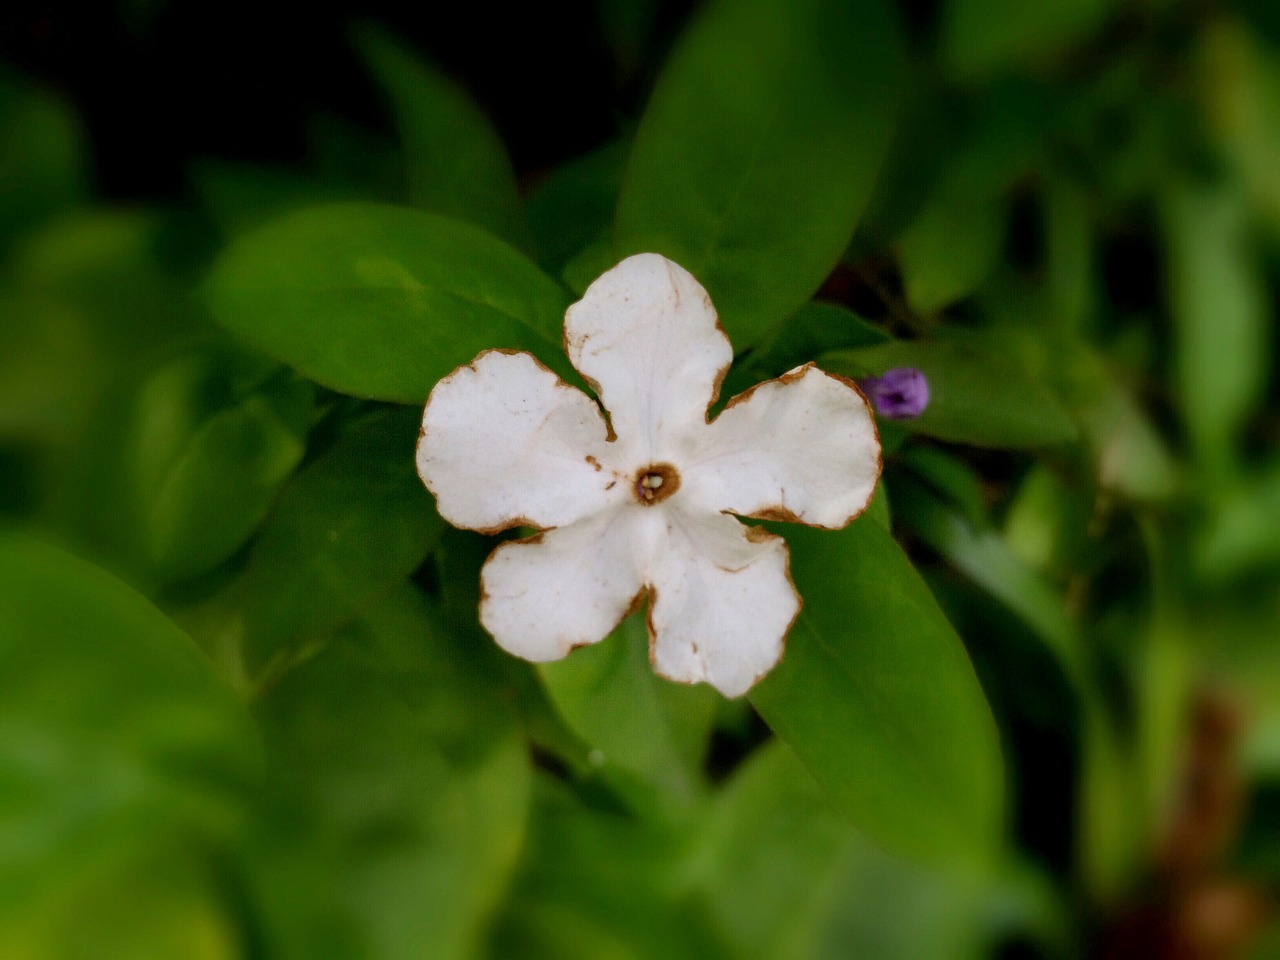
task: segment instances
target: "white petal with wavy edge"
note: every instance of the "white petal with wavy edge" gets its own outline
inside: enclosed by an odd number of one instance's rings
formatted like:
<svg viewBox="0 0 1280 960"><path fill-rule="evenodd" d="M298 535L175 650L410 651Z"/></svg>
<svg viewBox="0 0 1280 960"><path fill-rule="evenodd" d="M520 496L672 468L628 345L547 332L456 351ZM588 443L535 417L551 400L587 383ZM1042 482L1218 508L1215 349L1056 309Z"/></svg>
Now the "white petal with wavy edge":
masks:
<svg viewBox="0 0 1280 960"><path fill-rule="evenodd" d="M439 382L432 391L424 411L422 436L417 449L418 472L435 497L441 516L455 526L490 532L521 524L545 528L566 524L602 509L626 492L609 487L613 477L603 464L608 458L607 428L595 404L583 392L569 386L527 353L487 351Z"/></svg>
<svg viewBox="0 0 1280 960"><path fill-rule="evenodd" d="M656 552L646 578L653 588L648 621L653 635L651 655L656 672L679 682L708 682L728 698L742 695L781 658L785 635L800 609L800 599L789 576L787 547L781 538L746 526L724 514L691 514L669 510L665 549Z"/></svg>
<svg viewBox="0 0 1280 960"><path fill-rule="evenodd" d="M732 346L718 324L709 296L695 278L680 266L654 253L631 256L599 277L566 313L565 339L570 361L596 387L620 444L639 465L648 462L677 461L705 424L706 411L732 358Z"/></svg>
<svg viewBox="0 0 1280 960"><path fill-rule="evenodd" d="M577 646L598 642L618 625L642 589L641 565L648 554L646 527L653 525L649 512L636 506L611 509L528 540L508 542L497 548L482 568L481 622L504 650L535 663L560 659Z"/></svg>
<svg viewBox="0 0 1280 960"><path fill-rule="evenodd" d="M829 374L809 364L756 387L731 401L705 432L704 444L683 470L684 494L703 509L800 523L827 528L841 528L864 510L875 488L881 467L880 447L873 415L865 398L851 382Z"/></svg>

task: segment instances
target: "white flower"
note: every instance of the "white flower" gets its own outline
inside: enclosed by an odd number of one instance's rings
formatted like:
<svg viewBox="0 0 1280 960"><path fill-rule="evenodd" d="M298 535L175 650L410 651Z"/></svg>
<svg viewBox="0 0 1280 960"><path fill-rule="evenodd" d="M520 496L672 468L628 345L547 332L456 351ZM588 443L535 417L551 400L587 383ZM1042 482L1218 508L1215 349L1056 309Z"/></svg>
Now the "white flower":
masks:
<svg viewBox="0 0 1280 960"><path fill-rule="evenodd" d="M869 404L853 383L806 365L736 396L713 422L706 418L733 356L706 291L686 270L654 253L632 256L601 276L566 313L564 336L569 359L595 391L611 422L588 396L564 383L528 353L490 350L438 382L427 401L417 459L419 473L449 523L489 534L520 525L542 529L536 536L499 545L483 567L480 621L504 649L529 661L551 661L603 638L647 596L651 662L658 673L674 681L709 683L729 697L743 694L780 659L786 634L802 605L788 574L788 550L781 537L743 524L734 516L784 520L840 529L864 511L881 471L879 442Z"/></svg>

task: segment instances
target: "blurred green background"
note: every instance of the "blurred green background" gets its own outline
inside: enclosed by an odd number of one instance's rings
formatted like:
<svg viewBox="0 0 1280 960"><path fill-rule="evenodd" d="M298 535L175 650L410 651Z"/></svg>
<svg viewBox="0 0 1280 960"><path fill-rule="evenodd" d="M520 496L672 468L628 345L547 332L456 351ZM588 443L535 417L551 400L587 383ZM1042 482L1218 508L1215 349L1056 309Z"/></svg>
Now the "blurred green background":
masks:
<svg viewBox="0 0 1280 960"><path fill-rule="evenodd" d="M1274 318L1280 285L1280 6L1271 0L597 0L516 8L126 0L8 5L0 14L0 958L725 958L1266 960L1280 955L1280 400ZM559 371L562 308L620 256L651 248L680 261L709 288L739 354L725 396L809 360L852 377L913 365L929 377L934 402L918 420L881 423L886 469L874 510L840 535L785 527L807 613L778 672L743 701L653 678L639 619L564 662L535 668L499 652L475 622L479 567L494 541L445 527L412 466L421 404L434 381L484 347L524 347Z"/></svg>

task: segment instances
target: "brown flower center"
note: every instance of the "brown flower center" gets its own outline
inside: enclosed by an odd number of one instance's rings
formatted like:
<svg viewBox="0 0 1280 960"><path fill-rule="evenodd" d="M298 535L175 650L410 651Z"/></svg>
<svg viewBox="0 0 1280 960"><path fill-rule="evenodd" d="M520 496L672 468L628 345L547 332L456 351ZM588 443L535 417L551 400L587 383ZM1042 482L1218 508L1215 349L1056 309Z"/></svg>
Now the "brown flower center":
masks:
<svg viewBox="0 0 1280 960"><path fill-rule="evenodd" d="M680 485L680 475L670 464L661 463L644 467L637 472L633 485L633 490L638 501L644 505L653 505L668 498L677 491Z"/></svg>

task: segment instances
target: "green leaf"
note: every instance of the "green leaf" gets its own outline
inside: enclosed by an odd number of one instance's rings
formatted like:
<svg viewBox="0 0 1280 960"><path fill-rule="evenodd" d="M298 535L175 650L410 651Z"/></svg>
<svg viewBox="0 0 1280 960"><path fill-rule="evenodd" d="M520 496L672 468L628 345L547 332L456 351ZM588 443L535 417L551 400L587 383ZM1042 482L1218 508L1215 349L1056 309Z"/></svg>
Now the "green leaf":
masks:
<svg viewBox="0 0 1280 960"><path fill-rule="evenodd" d="M815 301L805 305L779 329L777 333L752 354L749 363L750 369L763 371L767 376L776 377L829 351L873 346L890 341L890 336L855 313L837 304Z"/></svg>
<svg viewBox="0 0 1280 960"><path fill-rule="evenodd" d="M1166 273L1176 338L1176 381L1180 391L1183 416L1203 467L1213 478L1222 479L1234 468L1234 445L1243 423L1262 397L1273 360L1272 308L1248 233L1249 208L1240 190L1180 183L1167 190L1161 207L1168 261Z"/></svg>
<svg viewBox="0 0 1280 960"><path fill-rule="evenodd" d="M1225 492L1215 503L1211 515L1207 518L1195 541L1194 559L1199 573L1211 582L1220 583L1250 571L1280 566L1280 462L1273 462L1263 471Z"/></svg>
<svg viewBox="0 0 1280 960"><path fill-rule="evenodd" d="M249 788L258 775L259 756L249 715L187 637L143 598L98 568L23 536L0 535L0 691L0 860L7 866L0 878L0 913L60 890L65 882L112 852L193 835L213 839L228 836L243 814Z"/></svg>
<svg viewBox="0 0 1280 960"><path fill-rule="evenodd" d="M791 633L783 660L750 697L773 730L792 747L835 803L857 826L892 848L935 861L982 861L995 851L1003 829L1003 772L997 730L963 645L901 549L878 523L864 518L838 533L788 528L792 576L806 603Z"/></svg>
<svg viewBox="0 0 1280 960"><path fill-rule="evenodd" d="M723 0L710 6L682 38L659 79L640 126L617 213L617 254L657 251L680 263L707 287L735 348L742 350L811 297L845 251L869 196L890 136L896 98L897 34L890 3L874 0L853 5L835 0L798 0L792 4L764 0Z"/></svg>
<svg viewBox="0 0 1280 960"><path fill-rule="evenodd" d="M1078 631L1067 615L1064 601L1045 580L1021 561L993 528L978 526L960 512L949 508L921 485L905 477L893 485L895 516L964 574L1007 607L1038 635L1050 650L1071 683L1078 686L1084 680L1085 668Z"/></svg>
<svg viewBox="0 0 1280 960"><path fill-rule="evenodd" d="M1097 29L1112 11L1114 0L1041 0L1033 5L1016 0L947 0L942 9L941 37L945 59L959 72L966 75L993 72L1013 66L1024 65L1059 53Z"/></svg>
<svg viewBox="0 0 1280 960"><path fill-rule="evenodd" d="M257 705L274 773L271 788L246 841L247 873L261 907L269 955L301 960L322 956L347 956L383 960L470 958L514 867L521 848L529 793L530 767L492 649L450 633L424 596L406 585L375 606L316 657L283 680Z"/></svg>
<svg viewBox="0 0 1280 960"><path fill-rule="evenodd" d="M476 224L515 243L524 237L514 172L502 140L485 115L462 87L385 31L367 25L355 32L355 45L381 87L395 117L405 155L411 203L420 208Z"/></svg>
<svg viewBox="0 0 1280 960"><path fill-rule="evenodd" d="M0 141L6 145L0 153L0 252L6 252L9 242L31 227L82 202L87 197L87 149L78 119L61 99L29 85L6 69L0 72Z"/></svg>
<svg viewBox="0 0 1280 960"><path fill-rule="evenodd" d="M702 790L704 777L701 773L717 699L710 687L675 684L655 675L649 663L647 631L643 616L637 615L625 619L618 629L600 643L576 651L563 661L538 665L549 695L570 728L598 752L597 763L611 762L667 789L675 798L688 804Z"/></svg>
<svg viewBox="0 0 1280 960"><path fill-rule="evenodd" d="M212 866L186 846L170 842L153 842L150 849L119 851L89 870L60 877L56 893L36 908L0 920L0 936L6 960L59 960L100 957L158 960L238 960L242 955L240 920L217 887Z"/></svg>
<svg viewBox="0 0 1280 960"><path fill-rule="evenodd" d="M1076 438L1076 428L1054 396L1029 377L1012 360L986 351L977 343L956 336L944 341L900 341L880 346L830 353L818 361L823 368L852 377L879 375L894 367L916 367L926 375L930 390L930 404L920 416L904 423L913 430L942 439L979 446L1013 448L1049 446L1068 442Z"/></svg>
<svg viewBox="0 0 1280 960"><path fill-rule="evenodd" d="M354 617L418 568L438 539L443 526L416 472L413 456L419 421L414 410L382 410L351 423L332 449L306 467L285 490L252 550L246 572L245 655L252 674L274 659L295 657Z"/></svg>
<svg viewBox="0 0 1280 960"><path fill-rule="evenodd" d="M565 369L560 333L567 295L530 261L480 228L428 213L382 205L353 203L323 206L295 213L233 241L216 262L206 292L217 320L245 340L328 387L358 396L420 404L436 381L483 350L496 347L531 350L552 368Z"/></svg>
<svg viewBox="0 0 1280 960"><path fill-rule="evenodd" d="M732 956L715 936L701 907L689 894L689 830L681 825L629 818L579 801L560 782L544 777L536 780L529 841L509 897L495 921L486 956L496 960L518 957L522 960L636 960L727 960Z"/></svg>
<svg viewBox="0 0 1280 960"><path fill-rule="evenodd" d="M553 170L535 189L528 199L528 213L538 260L550 273L558 275L573 258L604 234L608 237L609 257L613 255L612 222L631 145L629 139L619 139Z"/></svg>
<svg viewBox="0 0 1280 960"><path fill-rule="evenodd" d="M1006 233L1006 212L1003 203L991 197L952 191L936 195L913 221L900 240L899 259L906 298L913 309L925 313L935 312L973 293L991 276L1000 261Z"/></svg>
<svg viewBox="0 0 1280 960"><path fill-rule="evenodd" d="M302 459L314 391L311 385L270 361L246 357L223 346L190 351L156 368L125 392L103 404L64 497L63 525L71 534L111 558L133 576L153 585L170 585L208 573L241 549L264 518L281 487Z"/></svg>
<svg viewBox="0 0 1280 960"><path fill-rule="evenodd" d="M1038 942L1054 930L1056 913L1048 888L1030 872L1005 868L989 873L965 871L937 872L892 856L859 833L828 804L817 784L784 744L774 741L755 752L718 794L700 833L705 845L698 860L708 865L700 883L714 924L739 958L818 958L822 960L864 956L884 960L971 960L991 956L997 942L1015 932Z"/></svg>

